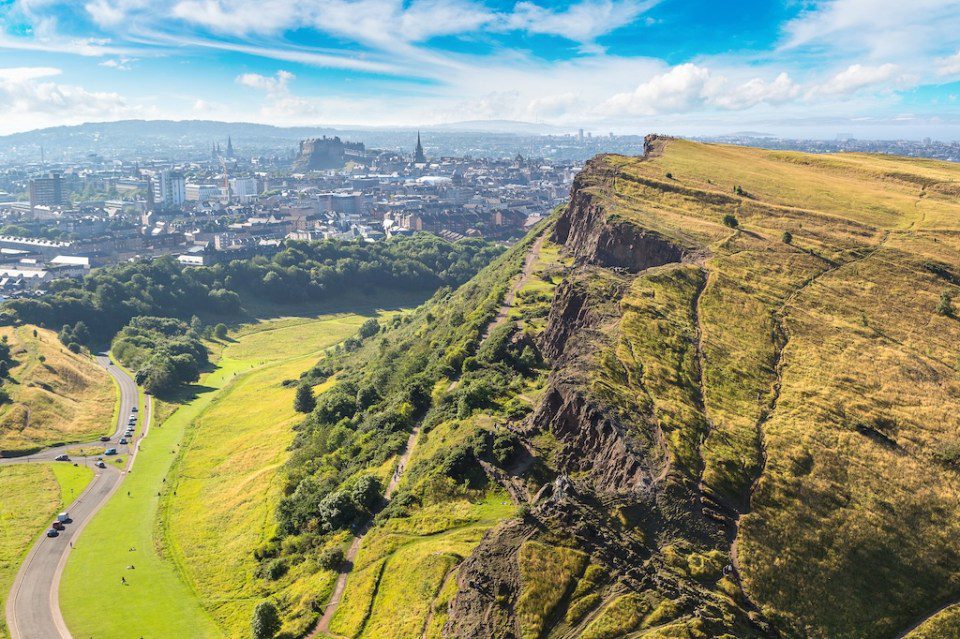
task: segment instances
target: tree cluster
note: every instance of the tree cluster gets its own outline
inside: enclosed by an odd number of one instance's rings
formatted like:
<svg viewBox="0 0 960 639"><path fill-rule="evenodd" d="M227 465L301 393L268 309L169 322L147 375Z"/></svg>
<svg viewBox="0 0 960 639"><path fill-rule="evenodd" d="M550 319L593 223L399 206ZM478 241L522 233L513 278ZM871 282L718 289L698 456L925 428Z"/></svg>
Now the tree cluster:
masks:
<svg viewBox="0 0 960 639"><path fill-rule="evenodd" d="M122 364L136 371L136 380L147 392L159 396L169 395L183 384L197 381L203 367L208 364L208 352L201 340L200 327L195 322L193 327L177 319L158 317L144 316L135 318L117 334L113 341L112 351Z"/></svg>

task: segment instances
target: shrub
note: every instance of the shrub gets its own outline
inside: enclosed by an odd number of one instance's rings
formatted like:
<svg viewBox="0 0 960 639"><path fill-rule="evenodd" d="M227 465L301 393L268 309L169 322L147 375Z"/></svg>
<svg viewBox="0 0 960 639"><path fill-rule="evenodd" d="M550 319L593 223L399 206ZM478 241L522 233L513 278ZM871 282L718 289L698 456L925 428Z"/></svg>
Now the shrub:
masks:
<svg viewBox="0 0 960 639"><path fill-rule="evenodd" d="M952 296L949 291L943 291L940 296L939 302L936 311L940 314L949 317L953 317L955 313Z"/></svg>
<svg viewBox="0 0 960 639"><path fill-rule="evenodd" d="M739 221L734 215L730 214L726 214L723 218L723 224L728 227L734 229L739 228Z"/></svg>
<svg viewBox="0 0 960 639"><path fill-rule="evenodd" d="M266 576L271 580L277 580L284 576L288 570L288 566L285 560L281 559L275 559L268 564L266 572Z"/></svg>
<svg viewBox="0 0 960 639"><path fill-rule="evenodd" d="M344 562L344 554L342 550L338 545L334 547L326 548L317 556L317 562L320 567L326 570L338 570Z"/></svg>
<svg viewBox="0 0 960 639"><path fill-rule="evenodd" d="M375 335L380 331L380 326L376 319L370 318L361 325L358 332L362 339L366 339Z"/></svg>
<svg viewBox="0 0 960 639"><path fill-rule="evenodd" d="M786 244L792 244L793 237L791 232L787 231L784 231L781 237L782 242Z"/></svg>
<svg viewBox="0 0 960 639"><path fill-rule="evenodd" d="M213 333L217 339L222 340L227 337L228 329L226 325L222 323L218 323L214 328Z"/></svg>
<svg viewBox="0 0 960 639"><path fill-rule="evenodd" d="M256 607L254 611L252 623L252 633L253 639L273 639L281 627L281 622L278 610L272 602L268 601L262 601Z"/></svg>

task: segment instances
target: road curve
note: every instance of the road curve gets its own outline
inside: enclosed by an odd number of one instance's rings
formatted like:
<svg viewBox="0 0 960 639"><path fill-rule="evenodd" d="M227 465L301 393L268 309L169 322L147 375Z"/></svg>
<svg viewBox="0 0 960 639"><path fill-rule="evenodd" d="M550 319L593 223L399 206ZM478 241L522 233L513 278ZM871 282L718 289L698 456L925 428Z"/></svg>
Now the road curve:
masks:
<svg viewBox="0 0 960 639"><path fill-rule="evenodd" d="M141 419L140 428L133 447L110 444L117 447L121 455L128 454L126 466L119 470L113 463L102 469L94 468L95 476L82 494L66 508L73 520L57 538L41 536L28 554L17 575L7 600L6 619L12 639L72 639L59 610L59 581L71 549L85 526L117 489L134 461L138 444L148 432L153 405L148 401ZM96 359L116 381L120 390L120 408L114 442L126 429L127 419L138 400L137 388L133 379L122 369L112 364L106 355L99 355ZM52 447L30 456L0 460L2 464L50 461L66 449L86 444L71 444ZM89 458L77 463L94 464ZM86 445L103 445L99 440Z"/></svg>

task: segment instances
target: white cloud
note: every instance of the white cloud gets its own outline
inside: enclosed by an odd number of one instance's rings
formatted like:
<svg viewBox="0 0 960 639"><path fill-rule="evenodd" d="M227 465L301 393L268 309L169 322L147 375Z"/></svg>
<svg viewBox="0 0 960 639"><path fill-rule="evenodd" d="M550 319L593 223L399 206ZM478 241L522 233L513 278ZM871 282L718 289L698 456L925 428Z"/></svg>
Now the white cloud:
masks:
<svg viewBox="0 0 960 639"><path fill-rule="evenodd" d="M559 35L575 42L590 43L598 37L633 22L637 17L657 4L656 0L629 0L625 1L603 0L584 0L559 11L527 1L517 3L512 14L504 16L505 25L510 28L538 34Z"/></svg>
<svg viewBox="0 0 960 639"><path fill-rule="evenodd" d="M59 75L63 72L59 68L47 67L11 67L7 68L0 68L0 82L11 83L26 82L40 78Z"/></svg>
<svg viewBox="0 0 960 639"><path fill-rule="evenodd" d="M809 94L812 98L818 95L835 96L846 96L867 88L876 87L881 84L886 88L893 88L909 79L902 74L898 65L888 63L877 66L871 66L859 64L854 64L835 75L828 81L811 89Z"/></svg>
<svg viewBox="0 0 960 639"><path fill-rule="evenodd" d="M730 110L744 110L763 104L781 104L799 97L801 89L785 72L781 72L771 81L756 77L737 83L706 67L691 63L685 63L674 67L666 72L655 75L629 92L617 93L599 105L597 111L603 114L645 116L667 113L682 113L711 107Z"/></svg>
<svg viewBox="0 0 960 639"><path fill-rule="evenodd" d="M960 22L960 2L954 0L821 0L812 4L812 8L785 25L783 46L789 49L801 47L823 47L827 53L848 52L873 59L896 58L910 59L937 51L946 45L956 46L957 26Z"/></svg>
<svg viewBox="0 0 960 639"><path fill-rule="evenodd" d="M703 104L711 90L711 84L715 82L711 77L709 69L690 63L686 63L674 67L667 72L657 75L642 83L632 92L616 94L600 105L599 112L607 114L636 115L650 115L667 112L685 111Z"/></svg>
<svg viewBox="0 0 960 639"><path fill-rule="evenodd" d="M241 85L260 90L265 91L268 95L275 96L283 95L288 93L288 82L294 79L296 75L284 70L279 70L273 77L269 77L254 73L248 73L237 76L236 81Z"/></svg>
<svg viewBox="0 0 960 639"><path fill-rule="evenodd" d="M0 68L0 110L8 116L0 124L0 131L21 130L23 124L46 126L53 124L64 124L77 123L93 119L115 119L145 113L142 109L132 106L119 94L111 92L93 92L79 86L56 83L45 79L61 74L59 69L47 67Z"/></svg>
<svg viewBox="0 0 960 639"><path fill-rule="evenodd" d="M136 58L119 57L121 58L109 58L99 63L100 66L122 71L128 71L132 69L131 64L136 61Z"/></svg>
<svg viewBox="0 0 960 639"><path fill-rule="evenodd" d="M937 72L939 76L960 75L960 50L955 55L942 58L937 61Z"/></svg>
<svg viewBox="0 0 960 639"><path fill-rule="evenodd" d="M92 0L83 6L86 11L97 24L103 27L112 27L120 24L133 12L140 10L148 6L148 0Z"/></svg>

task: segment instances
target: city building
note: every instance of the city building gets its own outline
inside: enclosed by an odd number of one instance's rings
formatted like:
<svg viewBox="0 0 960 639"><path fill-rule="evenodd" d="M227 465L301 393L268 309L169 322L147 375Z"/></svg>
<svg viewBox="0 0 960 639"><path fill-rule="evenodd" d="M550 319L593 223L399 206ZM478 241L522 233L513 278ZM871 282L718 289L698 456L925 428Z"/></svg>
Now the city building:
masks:
<svg viewBox="0 0 960 639"><path fill-rule="evenodd" d="M161 209L180 209L186 200L186 186L185 179L182 173L169 169L165 169L154 173L152 180L153 195L155 205Z"/></svg>
<svg viewBox="0 0 960 639"><path fill-rule="evenodd" d="M62 175L58 172L51 172L45 177L33 178L29 183L29 199L31 207L40 206L59 206L64 203L63 194Z"/></svg>
<svg viewBox="0 0 960 639"><path fill-rule="evenodd" d="M221 188L215 184L205 184L187 183L185 186L185 201L207 202L220 199L221 195Z"/></svg>

